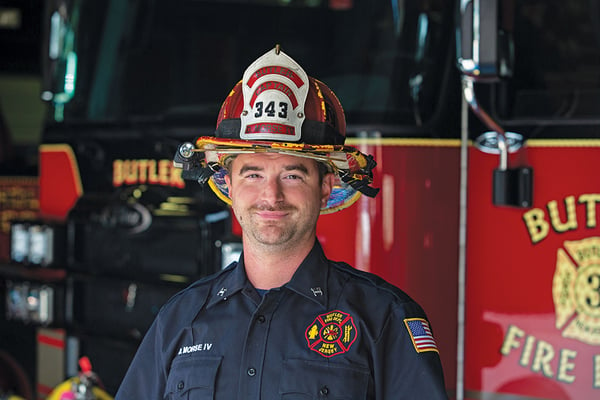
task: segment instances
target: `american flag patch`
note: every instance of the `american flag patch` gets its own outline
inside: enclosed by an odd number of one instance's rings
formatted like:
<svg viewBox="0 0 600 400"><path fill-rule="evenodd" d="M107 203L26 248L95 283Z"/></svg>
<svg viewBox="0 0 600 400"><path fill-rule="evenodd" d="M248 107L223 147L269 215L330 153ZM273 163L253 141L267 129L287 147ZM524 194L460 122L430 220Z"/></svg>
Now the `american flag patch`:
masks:
<svg viewBox="0 0 600 400"><path fill-rule="evenodd" d="M419 318L409 318L404 320L406 326L416 351L419 353L421 352L434 351L439 353L428 323L425 319Z"/></svg>

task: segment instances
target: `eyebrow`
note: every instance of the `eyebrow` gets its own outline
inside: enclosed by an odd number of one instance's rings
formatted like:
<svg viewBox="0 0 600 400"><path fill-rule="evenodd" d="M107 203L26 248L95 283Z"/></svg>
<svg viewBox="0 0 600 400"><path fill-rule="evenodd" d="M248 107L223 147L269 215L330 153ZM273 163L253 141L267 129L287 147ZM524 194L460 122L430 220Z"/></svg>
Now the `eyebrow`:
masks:
<svg viewBox="0 0 600 400"><path fill-rule="evenodd" d="M308 170L305 165L301 164L290 164L285 166L284 165L284 170L287 171L297 171L302 172L306 174L308 174ZM265 168L249 164L242 166L238 174L242 174L249 171L261 171Z"/></svg>

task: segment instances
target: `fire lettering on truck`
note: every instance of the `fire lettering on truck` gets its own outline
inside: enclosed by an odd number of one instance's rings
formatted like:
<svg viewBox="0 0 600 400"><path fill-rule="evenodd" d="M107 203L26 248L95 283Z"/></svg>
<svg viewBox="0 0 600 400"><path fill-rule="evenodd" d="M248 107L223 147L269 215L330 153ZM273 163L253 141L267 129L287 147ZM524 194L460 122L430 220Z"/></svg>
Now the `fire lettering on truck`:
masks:
<svg viewBox="0 0 600 400"><path fill-rule="evenodd" d="M585 227L591 230L597 226L597 216L596 209L599 202L600 204L600 194L581 194L576 201L575 196L567 196L563 202L564 206L560 206L558 201L554 200L548 202L546 206L548 213L548 217L542 208L534 208L524 213L523 218L532 243L535 244L540 242L546 238L550 232L550 227L559 234L578 229L577 213L585 212Z"/></svg>
<svg viewBox="0 0 600 400"><path fill-rule="evenodd" d="M529 368L534 372L539 373L549 378L554 378L560 382L571 383L575 381L576 377L574 373L576 365L575 362L577 355L576 351L568 349L561 349L558 351L549 343L531 335L527 335L525 331L514 325L509 325L501 349L501 354L507 356L514 351L520 351L519 363L522 367Z"/></svg>
<svg viewBox="0 0 600 400"><path fill-rule="evenodd" d="M530 370L535 373L539 373L548 378L557 380L557 381L570 384L575 382L577 377L576 372L578 351L566 348L557 350L553 345L532 335L528 334L523 330L515 325L509 325L503 341L500 352L504 357L514 353L519 357L519 365ZM592 377L592 384L594 389L600 389L600 355L594 355L592 359L592 365L584 365L585 371L591 371Z"/></svg>
<svg viewBox="0 0 600 400"><path fill-rule="evenodd" d="M118 187L124 185L149 184L184 188L185 184L181 176L182 170L174 167L172 161L167 159L156 160L142 159L122 160L118 159L113 161L113 186Z"/></svg>

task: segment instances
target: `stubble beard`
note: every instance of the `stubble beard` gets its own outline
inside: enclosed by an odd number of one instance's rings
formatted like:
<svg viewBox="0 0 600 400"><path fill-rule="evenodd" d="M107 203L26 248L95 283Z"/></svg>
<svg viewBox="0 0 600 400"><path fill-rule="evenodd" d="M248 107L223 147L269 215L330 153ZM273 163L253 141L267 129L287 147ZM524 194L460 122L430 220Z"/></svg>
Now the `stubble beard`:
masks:
<svg viewBox="0 0 600 400"><path fill-rule="evenodd" d="M307 234L314 230L314 226L305 221L298 221L296 217L298 210L292 206L287 205L278 207L270 207L254 206L249 208L238 220L244 233L253 243L271 251L280 251L292 248L297 245L297 241ZM290 214L281 220L276 220L270 221L262 219L255 214L263 210L272 211L286 211Z"/></svg>

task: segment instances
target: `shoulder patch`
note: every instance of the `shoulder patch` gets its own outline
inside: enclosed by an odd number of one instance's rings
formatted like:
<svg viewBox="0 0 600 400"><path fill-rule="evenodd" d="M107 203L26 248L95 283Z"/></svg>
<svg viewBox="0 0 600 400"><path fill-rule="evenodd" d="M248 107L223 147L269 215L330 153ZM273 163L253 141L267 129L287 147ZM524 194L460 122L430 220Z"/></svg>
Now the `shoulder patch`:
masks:
<svg viewBox="0 0 600 400"><path fill-rule="evenodd" d="M432 351L439 352L432 334L428 321L422 318L408 318L404 320L410 337L417 353Z"/></svg>
<svg viewBox="0 0 600 400"><path fill-rule="evenodd" d="M320 315L307 327L305 334L309 348L325 357L331 357L348 351L356 339L357 333L353 318L349 314L336 310Z"/></svg>

